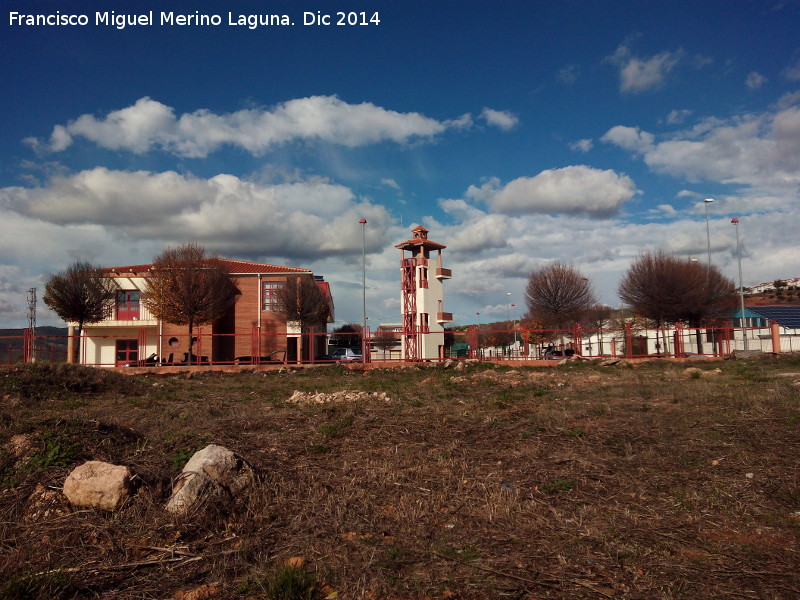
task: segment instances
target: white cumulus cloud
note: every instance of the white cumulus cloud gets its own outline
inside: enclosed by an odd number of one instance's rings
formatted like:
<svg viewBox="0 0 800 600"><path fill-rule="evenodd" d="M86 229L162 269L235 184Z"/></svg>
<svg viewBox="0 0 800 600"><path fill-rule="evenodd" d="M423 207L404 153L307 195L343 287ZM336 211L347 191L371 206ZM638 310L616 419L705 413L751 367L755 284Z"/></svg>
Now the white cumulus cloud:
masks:
<svg viewBox="0 0 800 600"><path fill-rule="evenodd" d="M576 141L569 144L570 149L581 152L585 153L590 151L593 147L593 140L589 139L581 139Z"/></svg>
<svg viewBox="0 0 800 600"><path fill-rule="evenodd" d="M745 83L748 88L752 90L759 89L767 81L766 77L759 73L755 71L753 71L746 76Z"/></svg>
<svg viewBox="0 0 800 600"><path fill-rule="evenodd" d="M797 61L785 69L783 73L786 79L790 81L800 81L800 58Z"/></svg>
<svg viewBox="0 0 800 600"><path fill-rule="evenodd" d="M495 126L503 130L509 130L515 127L519 121L518 117L507 111L500 111L485 107L479 116L486 121L490 125Z"/></svg>
<svg viewBox="0 0 800 600"><path fill-rule="evenodd" d="M600 139L642 156L645 162L652 170L692 181L708 180L767 189L787 189L800 185L800 109L799 98L794 98L795 104L782 106L774 111L757 114L743 114L726 120L707 119L690 129L660 140L652 134L637 128L618 126L612 128Z"/></svg>
<svg viewBox="0 0 800 600"><path fill-rule="evenodd" d="M617 66L619 70L620 84L620 91L624 93L639 93L660 87L664 84L666 76L678 66L681 56L680 52L675 53L666 51L645 59L634 56L628 46L623 44L617 48L614 54L608 57L608 61Z"/></svg>
<svg viewBox="0 0 800 600"><path fill-rule="evenodd" d="M505 214L514 215L543 213L560 214L583 214L598 218L607 217L617 213L621 205L632 199L637 192L634 182L626 175L621 175L611 170L602 170L582 165L576 165L558 169L546 170L533 177L520 177L499 188L492 190L484 188L484 198L492 210Z"/></svg>
<svg viewBox="0 0 800 600"><path fill-rule="evenodd" d="M105 148L140 153L159 150L187 157L202 158L226 145L240 147L253 154L260 154L277 145L296 140L320 141L351 147L355 147L387 141L403 144L417 138L431 138L449 129L462 129L472 126L472 116L466 114L451 120L440 121L415 112L399 113L368 102L353 105L334 96L313 96L287 101L269 109L246 109L220 115L204 108L177 116L174 109L148 97L141 98L131 106L111 112L101 118L86 113L64 125L56 125L47 144L31 138L27 140L31 145L55 152L65 150L78 138L83 138ZM505 130L512 128L518 119L508 112L484 108L481 116L487 123Z"/></svg>
<svg viewBox="0 0 800 600"><path fill-rule="evenodd" d="M155 173L145 171L129 172L96 168L74 174L53 177L43 186L35 188L8 187L0 189L0 211L45 226L89 227L116 233L126 239L151 240L173 243L201 239L208 249L224 254L253 257L276 256L291 258L311 258L352 253L362 246L358 219L365 216L369 223L368 246L374 248L386 243L385 234L392 220L384 207L359 200L348 187L320 180L273 184L259 184L224 173L206 180L173 172Z"/></svg>
<svg viewBox="0 0 800 600"><path fill-rule="evenodd" d="M637 152L644 152L651 148L655 138L653 134L643 131L637 127L631 127L618 125L612 128L601 137L601 141L612 143L627 150Z"/></svg>

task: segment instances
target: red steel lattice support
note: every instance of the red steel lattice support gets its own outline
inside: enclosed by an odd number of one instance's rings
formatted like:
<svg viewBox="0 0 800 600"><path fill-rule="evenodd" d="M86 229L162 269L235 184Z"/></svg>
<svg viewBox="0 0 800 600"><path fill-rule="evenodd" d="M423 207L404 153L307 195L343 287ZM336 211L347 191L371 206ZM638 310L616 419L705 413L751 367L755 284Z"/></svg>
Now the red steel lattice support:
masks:
<svg viewBox="0 0 800 600"><path fill-rule="evenodd" d="M403 317L402 321L403 329L402 334L404 342L405 360L419 360L419 347L417 337L417 329L416 324L417 318L416 295L416 280L415 276L416 266L416 260L413 258L403 258L401 261L403 308Z"/></svg>

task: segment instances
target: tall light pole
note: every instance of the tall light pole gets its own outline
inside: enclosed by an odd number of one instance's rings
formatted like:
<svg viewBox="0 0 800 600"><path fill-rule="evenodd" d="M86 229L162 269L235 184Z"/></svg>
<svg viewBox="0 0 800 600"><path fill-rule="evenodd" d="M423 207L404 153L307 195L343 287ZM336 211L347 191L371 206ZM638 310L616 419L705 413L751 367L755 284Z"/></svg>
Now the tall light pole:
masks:
<svg viewBox="0 0 800 600"><path fill-rule="evenodd" d="M710 239L709 216L708 210L710 204L714 202L715 199L707 198L704 200L705 208L705 215L707 234L707 244L708 262L708 266L710 270L711 264L711 248Z"/></svg>
<svg viewBox="0 0 800 600"><path fill-rule="evenodd" d="M735 225L736 235L739 278L740 305L741 311L741 321L743 329L744 345L744 350L749 350L749 346L746 329L744 329L746 321L745 305L743 289L743 280L742 273L741 256L739 240L739 219L736 218L731 219L731 223Z"/></svg>
<svg viewBox="0 0 800 600"><path fill-rule="evenodd" d="M709 285L711 268L711 248L710 239L709 218L708 213L709 205L715 201L711 198L707 198L704 200L705 208L705 215L707 235L707 250L708 254L707 256L708 260L707 265L707 278L706 284L708 289ZM715 355L716 353L716 333L712 328L712 349Z"/></svg>
<svg viewBox="0 0 800 600"><path fill-rule="evenodd" d="M365 271L366 273L365 264L365 226L368 222L364 217L359 220L362 230L362 337L363 333L366 329L366 286Z"/></svg>

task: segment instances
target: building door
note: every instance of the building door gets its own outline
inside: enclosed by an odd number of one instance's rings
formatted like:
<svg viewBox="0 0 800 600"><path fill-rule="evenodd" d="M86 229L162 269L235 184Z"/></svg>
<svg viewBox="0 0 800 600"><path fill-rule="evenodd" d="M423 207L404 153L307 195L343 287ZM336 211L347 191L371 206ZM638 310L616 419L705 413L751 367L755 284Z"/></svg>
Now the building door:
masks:
<svg viewBox="0 0 800 600"><path fill-rule="evenodd" d="M134 339L118 339L116 342L116 359L115 366L135 365L138 361L138 340Z"/></svg>
<svg viewBox="0 0 800 600"><path fill-rule="evenodd" d="M138 320L140 317L140 292L137 290L117 290L116 311L118 320Z"/></svg>

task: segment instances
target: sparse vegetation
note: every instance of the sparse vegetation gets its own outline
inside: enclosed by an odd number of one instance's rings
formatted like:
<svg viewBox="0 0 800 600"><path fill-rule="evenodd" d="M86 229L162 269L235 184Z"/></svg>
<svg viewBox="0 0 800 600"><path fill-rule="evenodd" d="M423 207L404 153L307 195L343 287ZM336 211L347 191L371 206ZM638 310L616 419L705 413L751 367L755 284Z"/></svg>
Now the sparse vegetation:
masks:
<svg viewBox="0 0 800 600"><path fill-rule="evenodd" d="M581 362L554 368L510 368L481 364L457 371L438 367L363 371L339 366L266 373L125 376L100 370L35 365L0 370L0 533L0 598L200 598L282 600L555 598L559 599L800 598L800 473L797 468L800 432L800 358L790 357L689 364L666 361L605 368ZM194 450L212 442L232 449L256 467L258 485L183 521L163 509L179 470ZM56 493L70 470L88 458L127 465L136 473L138 493L115 514L69 509ZM338 405L287 403L295 391L327 393L348 390L387 392L389 400L367 399Z"/></svg>

